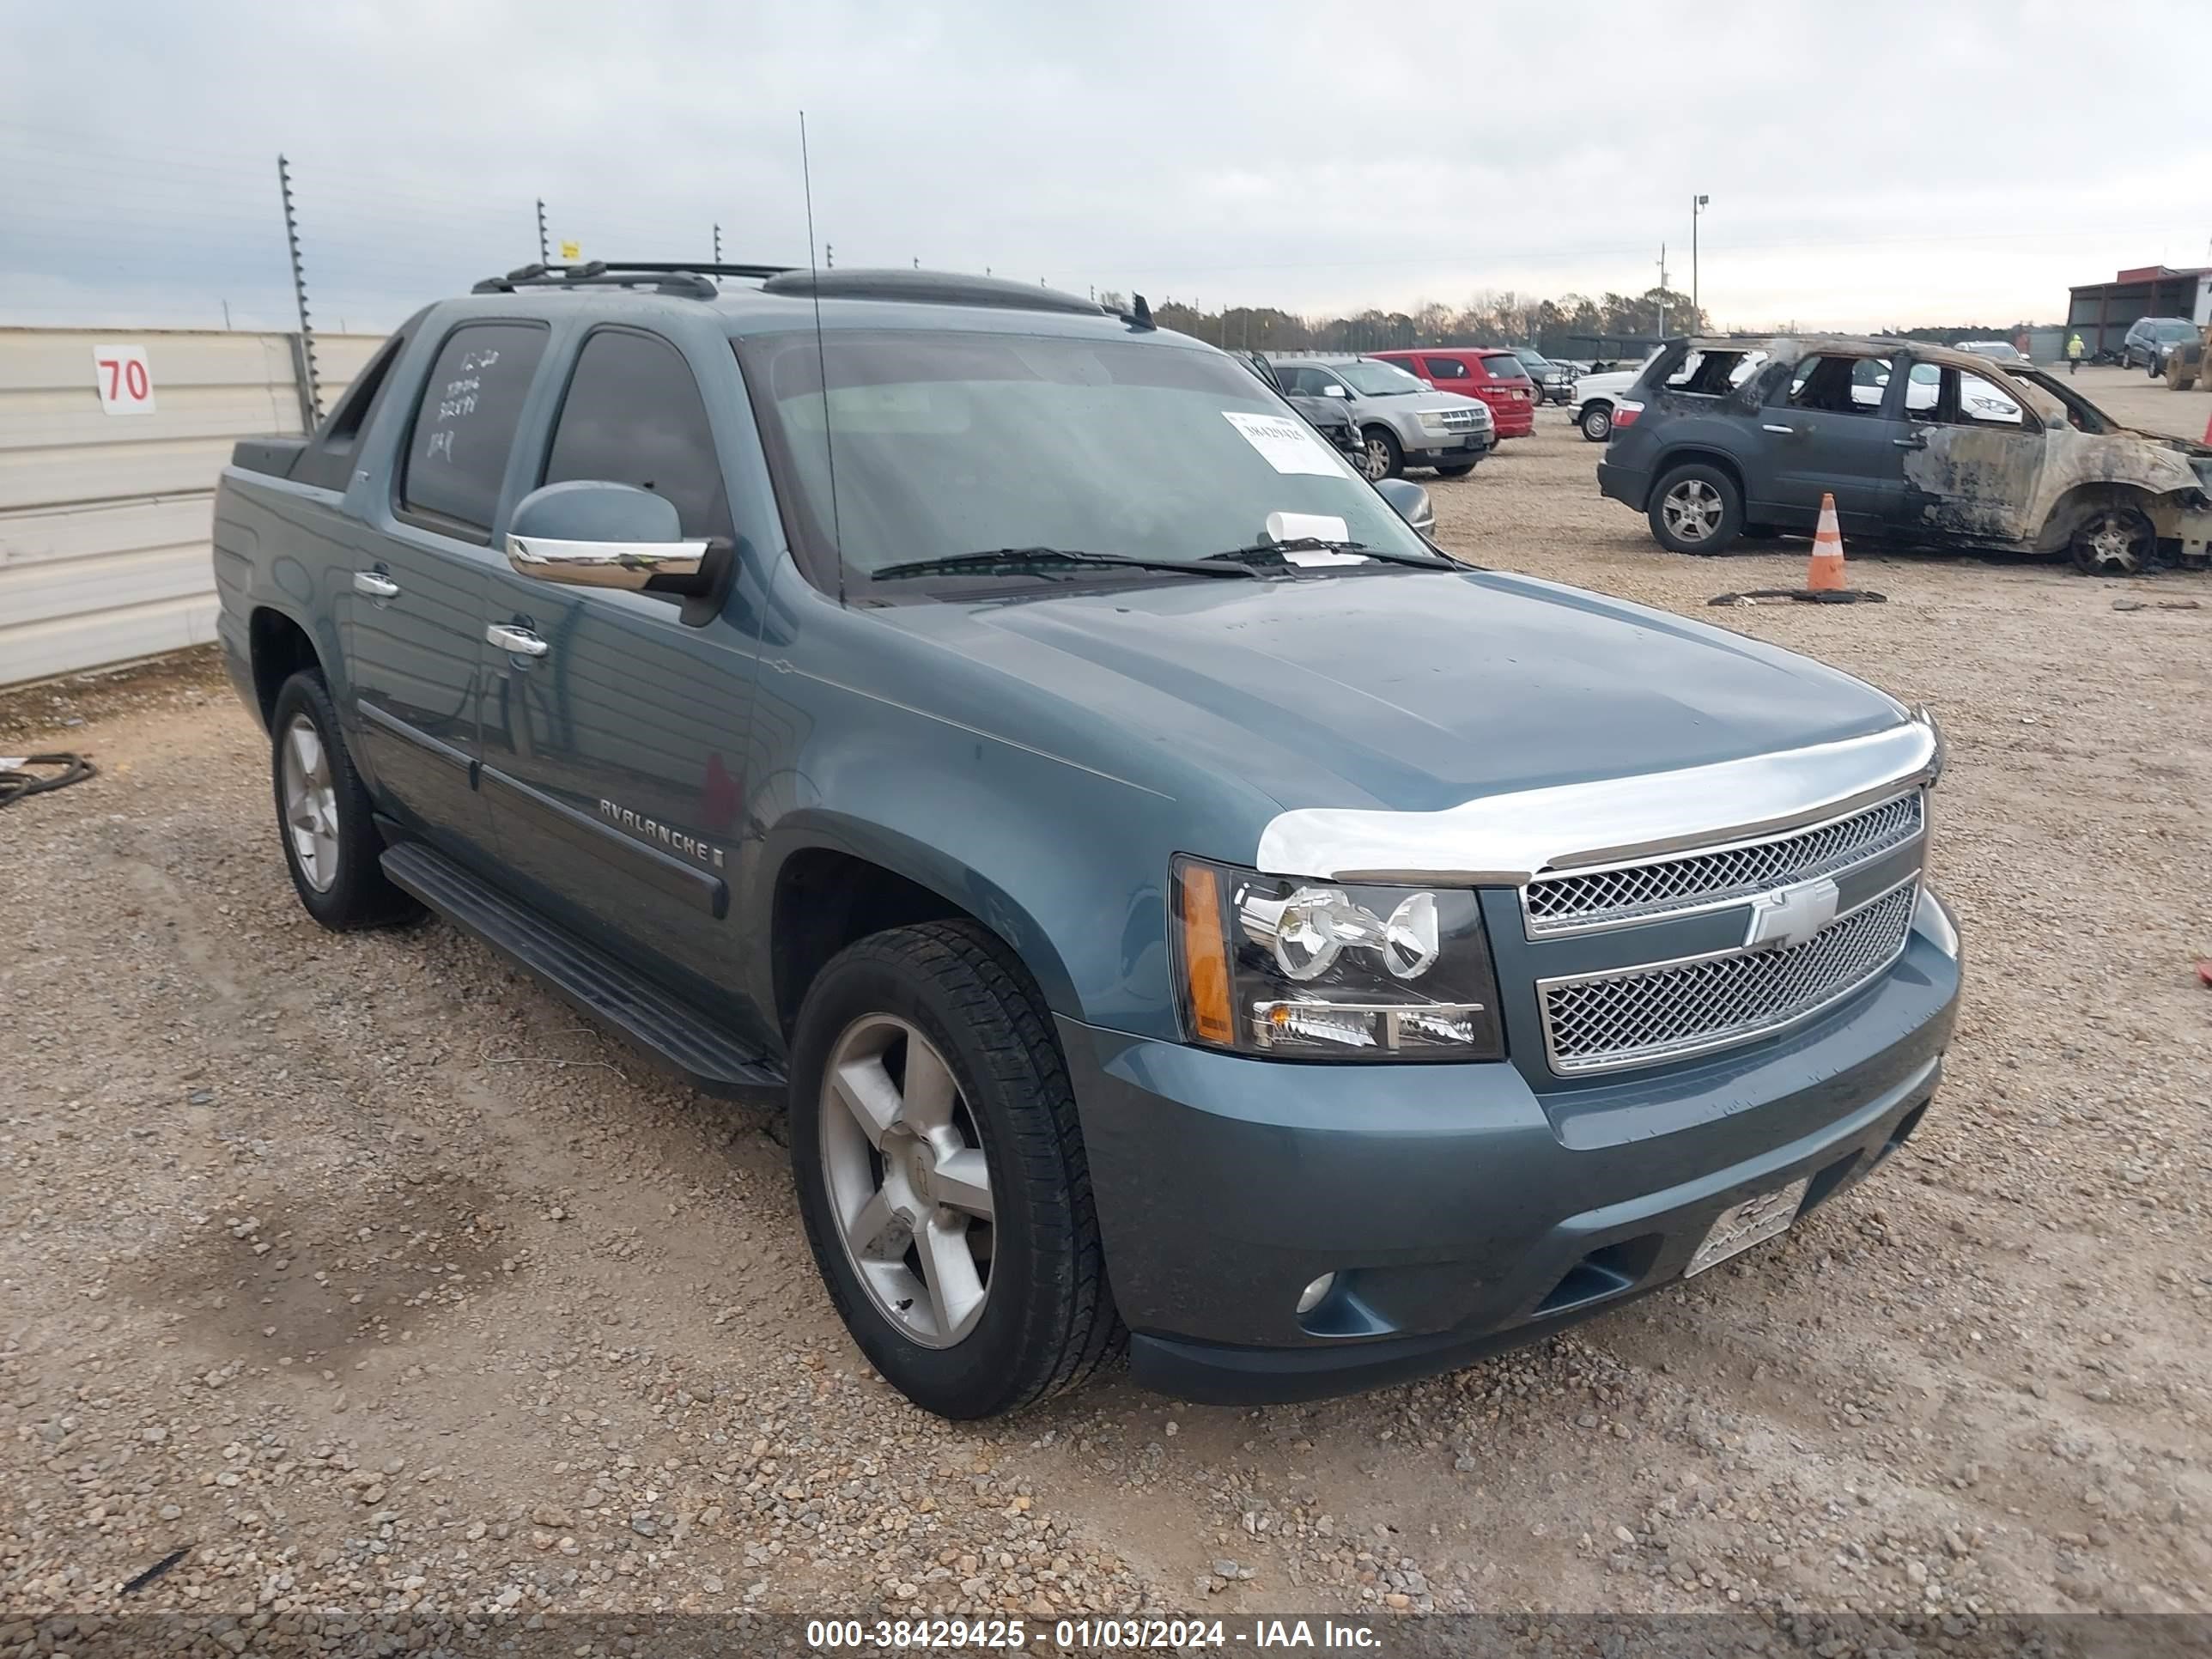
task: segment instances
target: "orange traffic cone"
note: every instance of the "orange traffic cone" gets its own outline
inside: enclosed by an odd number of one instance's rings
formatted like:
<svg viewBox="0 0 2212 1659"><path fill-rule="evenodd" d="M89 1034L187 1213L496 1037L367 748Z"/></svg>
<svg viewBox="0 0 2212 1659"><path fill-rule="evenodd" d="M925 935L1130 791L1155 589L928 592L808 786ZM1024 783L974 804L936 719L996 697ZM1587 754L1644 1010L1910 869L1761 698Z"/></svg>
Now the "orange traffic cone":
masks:
<svg viewBox="0 0 2212 1659"><path fill-rule="evenodd" d="M1807 589L1812 592L1840 592L1845 588L1844 556L1832 495L1824 494L1807 578Z"/></svg>

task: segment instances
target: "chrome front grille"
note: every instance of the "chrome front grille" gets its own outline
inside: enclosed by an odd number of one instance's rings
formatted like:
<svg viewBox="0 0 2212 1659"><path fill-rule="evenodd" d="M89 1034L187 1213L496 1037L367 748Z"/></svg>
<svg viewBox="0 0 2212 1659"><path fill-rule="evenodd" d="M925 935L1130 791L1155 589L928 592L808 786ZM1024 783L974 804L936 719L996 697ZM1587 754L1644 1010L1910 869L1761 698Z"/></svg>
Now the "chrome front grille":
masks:
<svg viewBox="0 0 2212 1659"><path fill-rule="evenodd" d="M1764 891L1822 876L1838 876L1920 836L1925 823L1923 792L1917 788L1876 805L1777 836L1698 850L1675 857L1621 866L1538 876L1522 890L1525 928L1531 940L1606 929L1738 903Z"/></svg>
<svg viewBox="0 0 2212 1659"><path fill-rule="evenodd" d="M1448 428L1455 429L1473 428L1481 423L1481 416L1478 415L1474 408L1471 407L1464 410L1449 409L1441 411L1443 424Z"/></svg>
<svg viewBox="0 0 2212 1659"><path fill-rule="evenodd" d="M1844 915L1802 944L1779 950L1723 952L1578 976L1538 981L1537 993L1547 1054L1553 1073L1571 1076L1670 1060L1746 1042L1806 1018L1870 982L1893 963L1905 949L1919 890L1917 877Z"/></svg>

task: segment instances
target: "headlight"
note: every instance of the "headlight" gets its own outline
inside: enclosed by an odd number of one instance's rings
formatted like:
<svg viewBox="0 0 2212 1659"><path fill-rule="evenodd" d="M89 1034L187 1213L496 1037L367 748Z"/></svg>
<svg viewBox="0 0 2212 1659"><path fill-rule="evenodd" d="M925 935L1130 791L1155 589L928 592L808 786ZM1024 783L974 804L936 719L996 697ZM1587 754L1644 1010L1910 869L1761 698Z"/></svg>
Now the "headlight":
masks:
<svg viewBox="0 0 2212 1659"><path fill-rule="evenodd" d="M1419 416L1419 423L1424 430L1433 434L1443 434L1451 429L1444 413L1441 411L1422 412Z"/></svg>
<svg viewBox="0 0 2212 1659"><path fill-rule="evenodd" d="M1503 1057L1494 975L1476 894L1468 890L1430 890L1294 880L1179 856L1172 873L1175 951L1185 1027L1193 1040L1234 1050L1285 1058L1492 1060Z"/></svg>

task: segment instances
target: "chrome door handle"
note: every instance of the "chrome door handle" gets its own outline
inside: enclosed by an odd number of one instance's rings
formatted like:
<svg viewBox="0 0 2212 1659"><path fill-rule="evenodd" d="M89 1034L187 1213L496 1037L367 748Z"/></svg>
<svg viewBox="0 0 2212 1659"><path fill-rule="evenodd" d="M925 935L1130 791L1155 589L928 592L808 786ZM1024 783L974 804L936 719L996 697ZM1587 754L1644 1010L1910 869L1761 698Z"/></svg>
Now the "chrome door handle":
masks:
<svg viewBox="0 0 2212 1659"><path fill-rule="evenodd" d="M1767 422L1762 422L1762 429L1766 432L1794 436L1796 428L1789 425Z"/></svg>
<svg viewBox="0 0 2212 1659"><path fill-rule="evenodd" d="M1899 448L1911 450L1925 450L1928 447L1928 441L1923 437L1894 437L1892 441L1893 444Z"/></svg>
<svg viewBox="0 0 2212 1659"><path fill-rule="evenodd" d="M527 629L502 623L487 624L484 637L490 644L510 653L540 658L550 650L549 643Z"/></svg>
<svg viewBox="0 0 2212 1659"><path fill-rule="evenodd" d="M352 580L355 592L374 598L388 599L398 596L401 591L398 584L382 574L373 570L355 571Z"/></svg>

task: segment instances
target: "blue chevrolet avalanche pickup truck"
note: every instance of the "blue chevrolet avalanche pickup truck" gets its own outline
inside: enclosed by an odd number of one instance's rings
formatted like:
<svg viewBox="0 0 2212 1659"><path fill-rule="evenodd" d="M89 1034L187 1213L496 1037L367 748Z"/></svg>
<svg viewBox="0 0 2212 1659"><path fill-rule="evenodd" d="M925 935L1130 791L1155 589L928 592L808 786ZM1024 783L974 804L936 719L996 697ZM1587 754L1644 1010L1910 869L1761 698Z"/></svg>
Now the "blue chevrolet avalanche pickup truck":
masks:
<svg viewBox="0 0 2212 1659"><path fill-rule="evenodd" d="M1371 486L1244 366L1213 349L1063 294L933 273L532 266L420 312L390 340L312 438L241 443L218 489L214 556L230 674L270 735L279 841L303 905L334 929L440 912L704 1090L787 1103L797 1200L827 1288L868 1361L920 1405L955 1418L1011 1411L1079 1382L1126 1346L1139 1381L1203 1400L1304 1398L1438 1370L1547 1333L1753 1246L1869 1173L1915 1130L1937 1084L1960 982L1956 932L1923 878L1942 743L1928 715L1806 659L1665 613L1448 559L1416 532L1418 486Z"/></svg>

